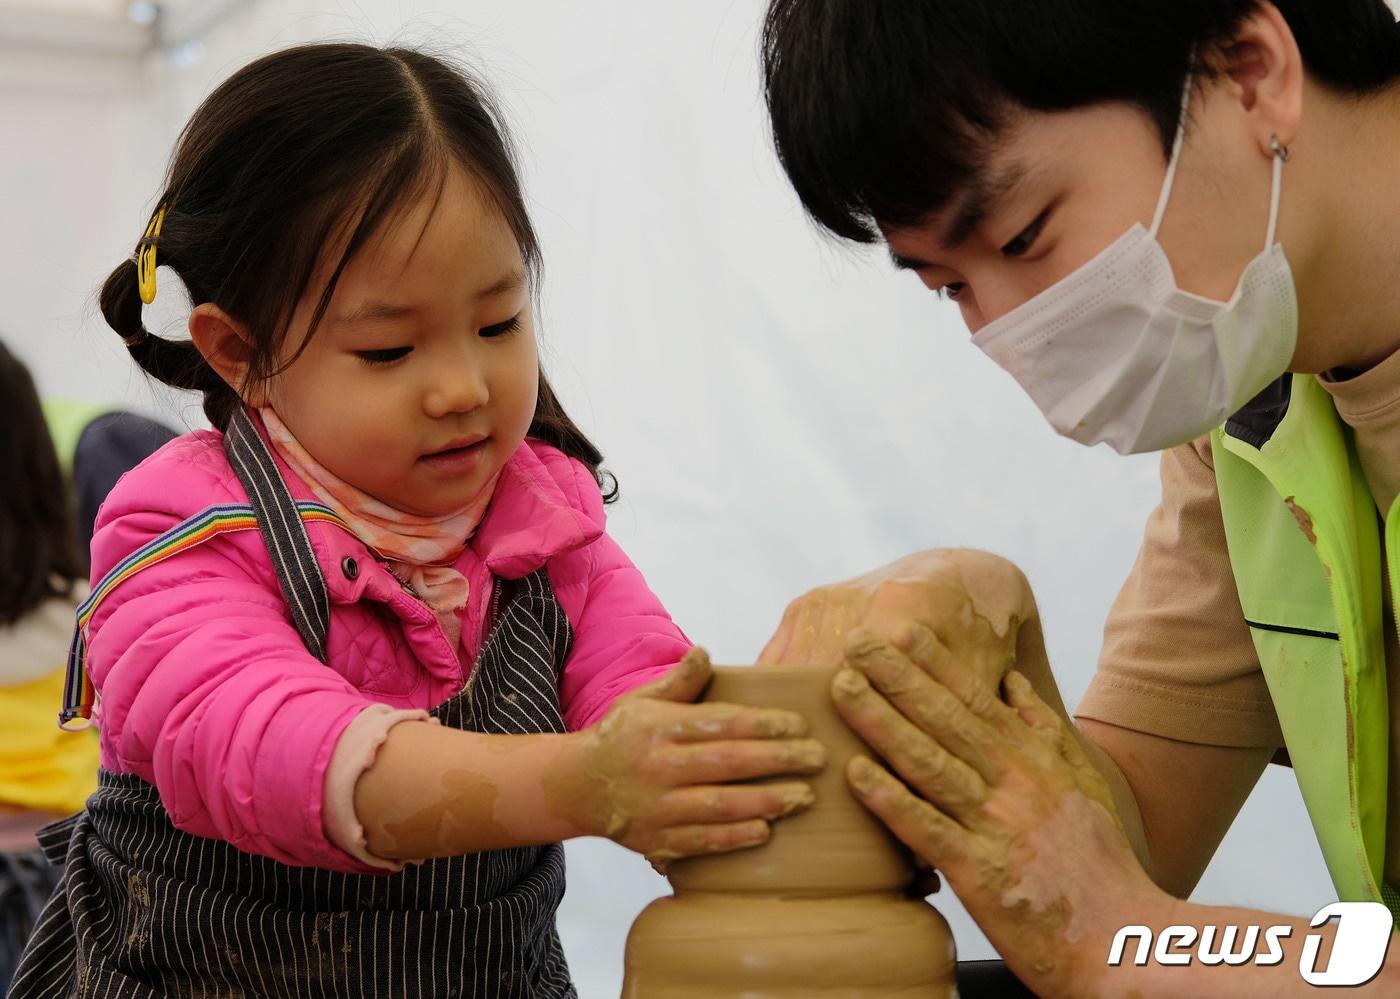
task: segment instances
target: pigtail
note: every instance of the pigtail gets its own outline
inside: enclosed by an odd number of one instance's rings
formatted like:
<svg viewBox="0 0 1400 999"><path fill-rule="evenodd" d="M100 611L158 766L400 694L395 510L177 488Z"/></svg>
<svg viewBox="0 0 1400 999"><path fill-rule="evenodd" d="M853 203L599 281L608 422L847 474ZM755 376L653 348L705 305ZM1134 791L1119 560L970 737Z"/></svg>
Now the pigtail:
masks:
<svg viewBox="0 0 1400 999"><path fill-rule="evenodd" d="M117 266L107 278L99 295L99 305L106 322L121 338L131 357L147 375L172 388L201 392L204 398L203 405L206 416L214 426L223 429L238 402L236 394L205 360L192 341L173 341L158 337L146 330L142 318L143 303L140 295L138 266L135 260L127 259Z"/></svg>
<svg viewBox="0 0 1400 999"><path fill-rule="evenodd" d="M124 261L109 275L100 292L99 303L104 318L110 327L128 344L136 342L144 329L141 316L142 304L139 296L137 267L134 260L129 259Z"/></svg>

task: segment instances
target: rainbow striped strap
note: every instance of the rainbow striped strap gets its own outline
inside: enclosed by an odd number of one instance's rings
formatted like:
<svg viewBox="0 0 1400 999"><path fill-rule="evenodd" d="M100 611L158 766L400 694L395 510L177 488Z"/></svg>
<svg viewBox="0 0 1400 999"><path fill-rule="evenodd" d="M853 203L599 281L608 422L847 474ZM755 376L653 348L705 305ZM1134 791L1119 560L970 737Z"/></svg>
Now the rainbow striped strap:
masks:
<svg viewBox="0 0 1400 999"><path fill-rule="evenodd" d="M259 529L257 517L251 504L212 506L170 529L130 554L105 575L77 610L77 624L68 656L63 703L59 718L60 727L70 731L90 726L95 692L85 668L86 630L99 605L119 584L139 572L159 562L204 543L217 535ZM313 501L299 501L295 504L302 523L317 522L332 523L349 530L348 525L327 506Z"/></svg>

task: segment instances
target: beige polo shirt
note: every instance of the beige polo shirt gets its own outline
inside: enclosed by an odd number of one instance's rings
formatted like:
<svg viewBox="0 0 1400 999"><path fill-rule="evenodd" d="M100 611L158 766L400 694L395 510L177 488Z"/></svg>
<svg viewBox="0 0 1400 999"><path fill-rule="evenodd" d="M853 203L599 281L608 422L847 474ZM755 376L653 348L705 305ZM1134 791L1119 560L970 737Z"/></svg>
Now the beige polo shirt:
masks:
<svg viewBox="0 0 1400 999"><path fill-rule="evenodd" d="M1238 599L1227 550L1208 436L1165 452L1161 462L1162 502L1149 518L1139 556L1107 619L1099 668L1075 714L1082 717L1185 742L1235 747L1281 747L1281 732ZM1382 513L1400 492L1400 357L1400 352L1356 377L1322 379L1343 421L1353 429L1363 471ZM1392 618L1387 584L1385 628L1393 710L1399 694L1400 645Z"/></svg>

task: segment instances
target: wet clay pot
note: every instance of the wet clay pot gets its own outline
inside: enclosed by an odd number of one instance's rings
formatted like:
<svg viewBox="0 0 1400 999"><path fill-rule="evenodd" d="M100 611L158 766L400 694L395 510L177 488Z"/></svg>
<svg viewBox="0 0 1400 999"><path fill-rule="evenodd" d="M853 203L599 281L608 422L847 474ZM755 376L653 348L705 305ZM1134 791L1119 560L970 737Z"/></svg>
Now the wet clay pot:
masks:
<svg viewBox="0 0 1400 999"><path fill-rule="evenodd" d="M674 862L667 873L675 894L650 904L634 922L627 942L623 999L886 999L938 999L955 996L953 942L945 919L925 902L904 897L915 873L910 855L849 792L844 773L848 759L868 750L840 719L828 695L834 669L787 667L718 667L704 700L791 709L803 715L829 752L829 764L812 782L817 801L807 811L775 823L771 840L760 848Z"/></svg>

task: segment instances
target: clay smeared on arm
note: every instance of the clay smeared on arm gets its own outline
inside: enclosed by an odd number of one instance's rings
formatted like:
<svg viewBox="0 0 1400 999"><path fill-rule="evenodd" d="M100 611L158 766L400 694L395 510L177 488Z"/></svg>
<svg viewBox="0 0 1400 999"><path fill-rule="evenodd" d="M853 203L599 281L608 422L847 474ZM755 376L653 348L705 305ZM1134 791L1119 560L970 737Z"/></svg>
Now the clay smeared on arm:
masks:
<svg viewBox="0 0 1400 999"><path fill-rule="evenodd" d="M370 852L385 859L416 860L509 847L555 842L586 833L579 818L554 807L547 792L551 774L571 773L583 776L582 749L575 735L536 735L500 736L460 731L421 723L404 723L394 727L371 768L360 778L355 791L355 809L364 829Z"/></svg>
<svg viewBox="0 0 1400 999"><path fill-rule="evenodd" d="M731 782L816 773L825 765L824 747L806 736L806 722L793 712L719 704L692 704L708 682L710 665L699 649L663 679L622 697L599 724L578 733L504 736L458 731L411 721L396 725L355 787L354 806L372 854L390 860L414 860L559 841L581 835L601 835L660 860L757 845L767 839L769 822L808 807L813 799L809 785L798 780L751 786Z"/></svg>

